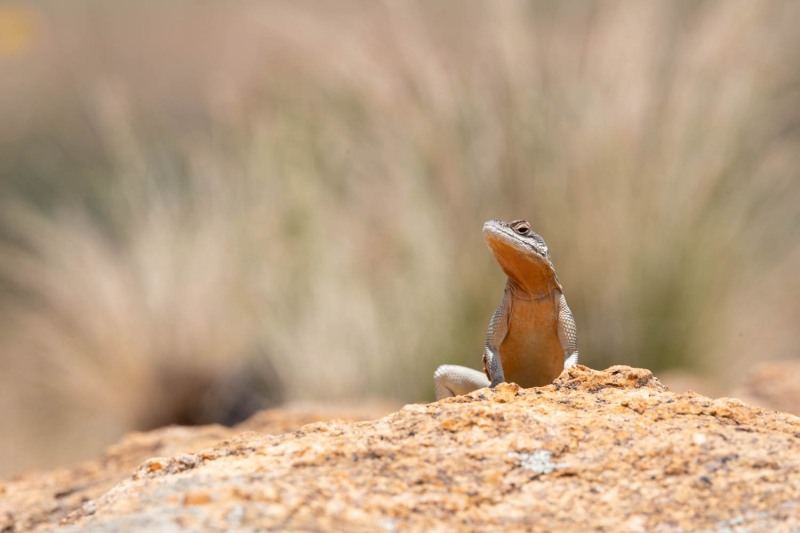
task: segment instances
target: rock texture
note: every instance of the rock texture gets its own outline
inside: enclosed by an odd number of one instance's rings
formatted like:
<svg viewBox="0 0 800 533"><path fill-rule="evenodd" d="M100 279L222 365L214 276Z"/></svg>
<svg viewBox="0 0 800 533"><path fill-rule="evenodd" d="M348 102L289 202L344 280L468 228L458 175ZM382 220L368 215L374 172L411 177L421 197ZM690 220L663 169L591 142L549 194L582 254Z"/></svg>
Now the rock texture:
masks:
<svg viewBox="0 0 800 533"><path fill-rule="evenodd" d="M217 425L193 427L171 426L148 432L135 432L124 437L122 441L108 449L102 458L82 463L75 467L59 469L49 472L30 472L16 477L10 481L0 481L0 533L26 531L36 527L56 524L70 513L79 509L85 503L100 496L118 483L130 477L132 471L145 460L155 456L169 456L197 452L247 431L276 434L295 430L306 424L334 418L353 421L377 418L397 407L393 404L372 401L360 406L336 405L325 407L317 405L297 405L260 412L233 429Z"/></svg>
<svg viewBox="0 0 800 533"><path fill-rule="evenodd" d="M800 419L792 415L764 410L733 399L713 400L693 393L671 394L649 371L616 366L601 372L578 366L564 373L552 386L524 390L509 384L428 405L411 405L373 422L318 422L281 435L247 432L201 451L148 459L127 479L85 505L62 522L62 531L302 530L307 531L515 531L519 530L694 531L800 531Z"/></svg>
<svg viewBox="0 0 800 533"><path fill-rule="evenodd" d="M752 368L742 386L734 392L736 396L761 407L783 411L800 416L800 360L784 360L761 363Z"/></svg>

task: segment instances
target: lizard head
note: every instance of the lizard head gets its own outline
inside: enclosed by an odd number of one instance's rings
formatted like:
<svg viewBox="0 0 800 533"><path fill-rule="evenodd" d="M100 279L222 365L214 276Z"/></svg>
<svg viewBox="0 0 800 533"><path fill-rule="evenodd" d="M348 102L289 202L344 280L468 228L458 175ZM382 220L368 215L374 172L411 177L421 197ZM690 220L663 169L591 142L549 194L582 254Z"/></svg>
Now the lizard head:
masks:
<svg viewBox="0 0 800 533"><path fill-rule="evenodd" d="M517 220L510 222L491 220L485 223L483 227L484 238L499 264L506 274L514 283L527 292L535 293L548 292L552 287L561 288L551 261L549 250L543 238L535 232L526 220Z"/></svg>

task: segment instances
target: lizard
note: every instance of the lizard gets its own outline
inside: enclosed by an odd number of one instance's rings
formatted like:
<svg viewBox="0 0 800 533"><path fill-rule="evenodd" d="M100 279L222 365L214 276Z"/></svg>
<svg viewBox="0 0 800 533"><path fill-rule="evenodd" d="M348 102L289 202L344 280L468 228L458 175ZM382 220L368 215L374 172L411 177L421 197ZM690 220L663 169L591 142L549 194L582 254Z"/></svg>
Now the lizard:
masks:
<svg viewBox="0 0 800 533"><path fill-rule="evenodd" d="M552 382L565 369L578 363L577 328L550 257L550 252L543 238L533 231L526 219L509 222L489 220L483 226L484 239L507 277L506 286L498 307L490 319L483 351L483 372L468 367L453 365L441 365L434 373L435 392L437 400L470 392L483 387L494 387L503 382L514 382L523 387L543 386Z"/></svg>

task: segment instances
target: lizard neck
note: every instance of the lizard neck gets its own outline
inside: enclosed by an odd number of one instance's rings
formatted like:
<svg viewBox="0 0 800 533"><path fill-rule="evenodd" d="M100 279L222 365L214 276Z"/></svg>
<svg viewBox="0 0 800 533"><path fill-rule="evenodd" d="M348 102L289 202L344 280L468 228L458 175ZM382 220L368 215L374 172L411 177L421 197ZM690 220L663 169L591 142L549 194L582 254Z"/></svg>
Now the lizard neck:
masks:
<svg viewBox="0 0 800 533"><path fill-rule="evenodd" d="M507 285L515 298L524 299L538 299L551 294L554 288L560 289L560 285L550 264L536 258L523 257L518 254L510 254L511 257L497 256L498 262L508 277Z"/></svg>
<svg viewBox="0 0 800 533"><path fill-rule="evenodd" d="M550 297L552 290L550 286L546 285L539 287L538 290L533 291L524 288L510 277L507 278L506 291L509 293L513 300L530 301L538 301Z"/></svg>

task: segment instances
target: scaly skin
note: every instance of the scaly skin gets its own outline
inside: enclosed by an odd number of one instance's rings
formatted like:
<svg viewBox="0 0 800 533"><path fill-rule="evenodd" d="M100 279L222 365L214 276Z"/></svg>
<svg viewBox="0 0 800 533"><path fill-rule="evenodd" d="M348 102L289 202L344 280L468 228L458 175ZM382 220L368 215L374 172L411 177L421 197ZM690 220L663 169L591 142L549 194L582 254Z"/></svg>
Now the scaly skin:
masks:
<svg viewBox="0 0 800 533"><path fill-rule="evenodd" d="M489 324L483 355L484 372L460 366L442 365L433 373L437 399L468 393L476 389L489 386L493 387L502 382L514 382L523 387L543 386L549 384L566 368L577 364L578 358L576 326L550 258L549 250L543 239L531 229L527 221L502 222L493 220L485 223L483 229L484 237L500 266L508 277L503 297Z"/></svg>

